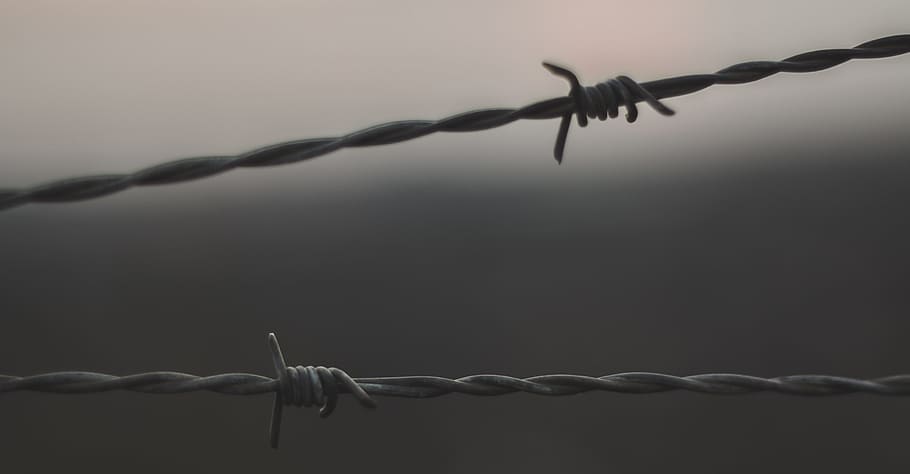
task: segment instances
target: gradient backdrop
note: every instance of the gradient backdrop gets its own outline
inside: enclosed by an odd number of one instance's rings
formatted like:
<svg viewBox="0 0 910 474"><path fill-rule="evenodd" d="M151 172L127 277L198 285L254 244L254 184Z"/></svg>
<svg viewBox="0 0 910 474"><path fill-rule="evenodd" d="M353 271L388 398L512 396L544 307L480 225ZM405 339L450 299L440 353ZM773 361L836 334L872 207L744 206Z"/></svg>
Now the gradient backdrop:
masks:
<svg viewBox="0 0 910 474"><path fill-rule="evenodd" d="M60 205L29 205L0 213L0 373L19 375L61 370L91 370L119 374L165 369L201 374L238 371L271 374L265 333L276 330L292 363L335 365L356 376L577 373L597 375L623 371L741 372L764 376L809 372L868 377L910 372L910 220L906 214L910 195L910 56L848 63L823 73L776 76L751 85L718 87L666 102L679 113L670 120L646 109L632 126L619 120L572 129L563 166L550 157L557 121L523 122L481 133L437 135L398 145L343 151L302 164L234 172L189 184L136 189L94 201ZM305 1L0 1L0 187L20 187L75 175L129 171L172 158L236 152L287 139L340 134L387 120L440 117L478 107L517 106L566 93L566 84L539 67L544 58L572 66L589 84L624 72L639 80L712 71L748 59L778 59L812 49L850 46L882 36L910 32L910 2L894 1L458 1ZM122 393L76 396L16 393L0 396L0 463L2 472L399 472L403 473L906 472L910 400L857 395L813 400L773 394L721 397L678 392L644 396L595 393L566 398L449 396L431 400L382 399L372 413L343 398L335 416L321 421L314 409L286 411L281 450L266 445L271 396L231 397L207 393L167 396Z"/></svg>

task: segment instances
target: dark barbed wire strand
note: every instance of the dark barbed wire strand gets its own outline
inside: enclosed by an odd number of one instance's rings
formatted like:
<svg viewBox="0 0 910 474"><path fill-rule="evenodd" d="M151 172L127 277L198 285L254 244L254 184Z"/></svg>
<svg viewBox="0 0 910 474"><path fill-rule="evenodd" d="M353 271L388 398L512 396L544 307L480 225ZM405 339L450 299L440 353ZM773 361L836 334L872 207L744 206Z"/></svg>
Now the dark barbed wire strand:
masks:
<svg viewBox="0 0 910 474"><path fill-rule="evenodd" d="M869 380L827 375L794 375L770 378L728 373L703 374L683 376L646 372L625 372L597 377L582 375L553 374L522 378L494 374L472 375L455 379L434 376L370 377L355 379L339 368L288 366L274 334L268 334L276 378L246 373L230 373L207 376L198 376L181 372L161 371L122 376L80 371L56 372L20 377L0 374L0 393L30 391L64 394L98 393L119 390L156 394L171 394L206 391L232 395L254 395L274 393L275 399L270 426L270 443L277 448L283 407L287 405L306 406L319 405L321 417L329 416L335 408L340 394L350 394L364 407L375 408L374 396L417 398L431 398L455 393L479 396L498 396L520 392L549 396L566 396L595 391L642 394L684 390L707 394L736 395L760 392L775 392L792 395L813 396L829 396L856 393L897 396L910 396L910 374L889 376Z"/></svg>
<svg viewBox="0 0 910 474"><path fill-rule="evenodd" d="M556 159L561 162L571 116L575 115L580 126L586 126L588 117L602 120L618 116L618 107L627 107L627 121L633 122L637 116L636 102L645 101L661 114L672 115L673 111L661 103L660 99L690 94L717 84L741 84L756 81L781 72L806 73L827 69L851 60L889 57L910 53L910 35L903 34L881 38L846 49L825 49L795 55L780 61L754 61L737 64L711 74L699 74L674 77L639 84L627 76L619 76L591 87L582 87L573 72L545 62L546 69L570 81L571 89L568 96L544 100L519 108L498 108L470 111L438 120L409 120L384 123L342 136L296 140L262 147L237 155L221 155L186 158L155 165L132 173L97 175L58 180L30 188L0 190L0 211L31 202L64 202L85 200L115 193L131 187L178 183L216 175L235 168L273 166L299 162L327 154L343 148L385 145L414 139L438 132L470 132L496 128L521 119L561 119L554 152Z"/></svg>

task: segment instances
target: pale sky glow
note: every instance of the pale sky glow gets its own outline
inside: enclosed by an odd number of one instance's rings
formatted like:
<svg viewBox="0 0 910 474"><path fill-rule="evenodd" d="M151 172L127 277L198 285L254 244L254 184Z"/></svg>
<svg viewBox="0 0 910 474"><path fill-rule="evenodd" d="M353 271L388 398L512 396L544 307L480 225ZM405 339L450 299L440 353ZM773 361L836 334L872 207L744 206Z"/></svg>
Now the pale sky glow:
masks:
<svg viewBox="0 0 910 474"><path fill-rule="evenodd" d="M745 60L774 59L811 49L848 46L881 36L907 32L910 1L863 1L589 1L567 2L515 1L252 2L228 1L0 1L0 170L0 186L21 186L77 174L128 171L167 159L202 154L231 153L286 139L340 134L383 121L413 118L436 118L478 107L514 106L565 93L565 84L540 68L541 59L569 65L590 83L624 72L641 81L688 73L709 72ZM636 125L594 123L586 130L573 129L567 152L570 162L604 161L595 155L609 145L611 160L637 162L674 153L701 153L706 146L740 146L762 130L785 135L807 128L851 128L880 116L910 117L910 95L888 93L905 87L910 79L910 57L845 65L814 78L779 77L758 84L671 100L680 114L669 121L647 111ZM471 136L432 137L400 146L346 152L303 165L312 173L402 173L415 166L464 171L481 163L518 174L548 166L556 122L523 124ZM782 114L781 104L799 97L800 105ZM729 129L720 138L715 130L722 125Z"/></svg>

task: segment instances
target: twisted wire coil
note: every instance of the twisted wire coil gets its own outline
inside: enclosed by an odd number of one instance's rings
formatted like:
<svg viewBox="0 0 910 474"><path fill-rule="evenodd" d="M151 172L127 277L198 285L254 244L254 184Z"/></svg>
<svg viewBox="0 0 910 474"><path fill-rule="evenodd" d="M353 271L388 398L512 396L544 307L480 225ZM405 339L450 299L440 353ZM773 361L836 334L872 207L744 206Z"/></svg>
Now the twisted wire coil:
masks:
<svg viewBox="0 0 910 474"><path fill-rule="evenodd" d="M374 396L429 398L455 393L480 396L497 396L520 392L551 396L564 396L596 391L640 394L684 390L708 394L735 395L767 391L801 396L829 396L853 393L898 396L910 396L910 373L868 380L826 375L796 375L768 378L726 373L692 375L683 377L650 372L628 372L597 377L565 374L535 376L524 378L501 375L473 375L455 379L432 376L353 378L339 368L287 366L274 334L269 334L269 341L276 377L239 373L199 376L177 372L152 372L121 377L93 372L57 372L21 377L0 375L0 392L31 391L66 394L103 392L121 390L146 393L167 394L207 391L233 395L275 394L270 429L270 445L277 449L283 408L288 405L303 406L320 405L320 416L325 417L332 413L341 394L350 394L365 408L375 408Z"/></svg>
<svg viewBox="0 0 910 474"><path fill-rule="evenodd" d="M85 200L115 193L134 186L160 185L194 180L219 174L235 168L273 166L308 160L343 148L385 145L418 138L437 132L470 132L495 128L523 119L562 118L554 149L554 157L561 162L571 117L575 115L580 126L586 126L588 118L617 117L619 107L627 107L627 120L633 122L637 116L636 102L645 101L662 115L672 115L673 111L661 103L661 99L693 93L717 84L740 84L756 81L781 72L806 73L827 69L851 60L889 57L910 53L910 35L904 34L881 38L846 49L826 49L799 54L780 61L752 61L730 66L714 73L679 76L639 84L625 75L590 87L581 87L577 78L570 70L544 62L546 69L570 81L571 89L568 96L540 101L518 109L498 108L470 111L438 120L412 120L389 122L337 137L303 139L266 146L237 155L204 156L174 160L126 174L108 174L64 179L29 188L0 190L0 211L31 202L63 202Z"/></svg>

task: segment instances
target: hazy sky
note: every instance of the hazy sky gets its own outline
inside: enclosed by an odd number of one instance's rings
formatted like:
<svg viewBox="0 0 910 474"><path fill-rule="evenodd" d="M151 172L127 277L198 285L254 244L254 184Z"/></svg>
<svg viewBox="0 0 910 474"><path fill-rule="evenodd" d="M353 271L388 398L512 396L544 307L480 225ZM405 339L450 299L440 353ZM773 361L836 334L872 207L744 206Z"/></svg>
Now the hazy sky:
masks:
<svg viewBox="0 0 910 474"><path fill-rule="evenodd" d="M873 38L907 32L910 4L905 0L877 1L577 1L344 2L332 1L0 1L0 187L18 187L78 174L123 172L177 157L239 152L279 140L340 134L387 120L440 117L478 107L517 106L566 93L566 84L540 68L541 59L554 60L572 67L590 84L624 72L641 81L688 73L710 72L744 60L777 59L816 48L848 47ZM571 132L566 165L557 171L550 155L557 122L525 122L487 133L430 137L403 145L340 152L313 162L277 170L254 170L268 186L292 185L299 176L317 176L320 183L346 183L356 175L368 180L414 172L525 175L583 175L606 168L647 169L693 165L692 161L771 141L784 142L822 135L856 141L870 129L910 119L910 95L902 93L910 77L910 57L848 64L812 77L778 76L752 85L721 87L668 102L679 114L670 120L647 110L637 124L594 122L588 129ZM219 177L204 185L218 191L231 178Z"/></svg>

